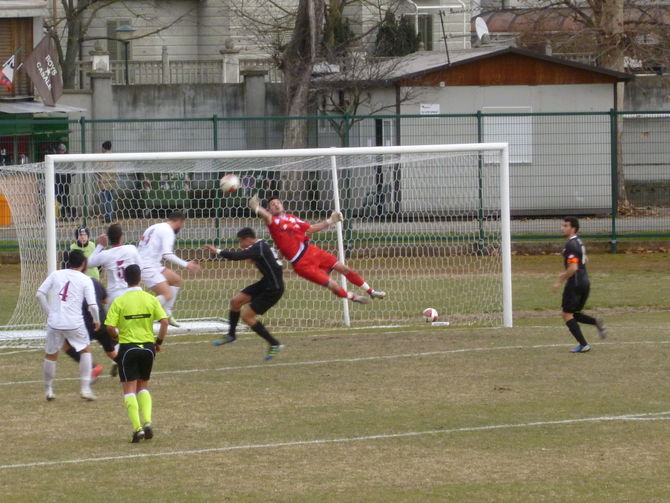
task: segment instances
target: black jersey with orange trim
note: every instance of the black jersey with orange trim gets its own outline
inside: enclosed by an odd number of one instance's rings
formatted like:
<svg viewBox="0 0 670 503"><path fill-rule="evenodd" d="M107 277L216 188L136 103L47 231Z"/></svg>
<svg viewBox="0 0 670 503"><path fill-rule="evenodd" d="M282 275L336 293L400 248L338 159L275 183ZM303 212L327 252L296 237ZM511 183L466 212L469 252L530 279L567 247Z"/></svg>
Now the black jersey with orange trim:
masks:
<svg viewBox="0 0 670 503"><path fill-rule="evenodd" d="M585 247L581 239L576 235L568 239L562 252L564 266L567 270L568 265L572 263L578 263L578 270L575 276L587 279L586 264L587 259Z"/></svg>

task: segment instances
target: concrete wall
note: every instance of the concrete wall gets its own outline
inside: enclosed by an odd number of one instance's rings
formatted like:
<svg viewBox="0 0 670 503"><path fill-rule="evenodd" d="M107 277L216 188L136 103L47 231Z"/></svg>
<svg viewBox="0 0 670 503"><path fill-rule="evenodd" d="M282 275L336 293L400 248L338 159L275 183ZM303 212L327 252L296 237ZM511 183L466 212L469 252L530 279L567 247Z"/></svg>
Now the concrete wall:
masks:
<svg viewBox="0 0 670 503"><path fill-rule="evenodd" d="M216 115L221 118L245 117L245 85L225 84L204 85L122 86L113 86L114 118L124 119L165 119L158 122L132 122L110 125L109 137L117 147L114 151L175 151L212 150L216 145L220 149L246 149L250 143L256 148L278 148L281 144L281 123L268 123L264 121L217 121L217 139L215 143L213 122L206 120L181 121L168 119L205 119ZM266 99L265 114L279 117L283 112L280 86L269 85L265 93Z"/></svg>
<svg viewBox="0 0 670 503"><path fill-rule="evenodd" d="M644 75L638 75L635 79L627 84L625 92L625 110L638 112L645 111L668 111L662 115L645 114L636 114L626 115L623 121L622 148L622 158L626 180L638 183L656 185L661 181L667 183L670 179L670 109L670 76Z"/></svg>
<svg viewBox="0 0 670 503"><path fill-rule="evenodd" d="M630 82L626 85L625 96L625 110L639 111L643 111L654 110L652 111L666 110L670 111L670 75L663 76L651 75L637 75L635 79Z"/></svg>

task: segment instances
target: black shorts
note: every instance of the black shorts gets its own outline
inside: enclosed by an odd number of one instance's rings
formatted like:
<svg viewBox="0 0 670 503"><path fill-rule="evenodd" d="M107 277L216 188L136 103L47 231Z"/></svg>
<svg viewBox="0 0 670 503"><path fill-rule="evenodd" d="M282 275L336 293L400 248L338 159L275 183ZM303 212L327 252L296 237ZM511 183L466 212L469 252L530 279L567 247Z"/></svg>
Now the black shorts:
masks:
<svg viewBox="0 0 670 503"><path fill-rule="evenodd" d="M101 327L98 331L90 333L92 341L94 339L100 343L103 348L105 352L110 352L114 351L115 345L111 337L107 331L107 327L105 325L101 325Z"/></svg>
<svg viewBox="0 0 670 503"><path fill-rule="evenodd" d="M127 382L139 379L147 381L150 379L151 372L155 355L155 349L153 343L136 344L132 343L124 343L120 345L117 358L115 360L119 367L119 376L121 382Z"/></svg>
<svg viewBox="0 0 670 503"><path fill-rule="evenodd" d="M564 289L562 299L562 310L566 313L576 313L582 311L588 298L590 289L590 284L587 282L582 282L578 285L568 282Z"/></svg>
<svg viewBox="0 0 670 503"><path fill-rule="evenodd" d="M248 295L252 298L250 305L251 309L257 314L262 315L278 302L282 296L284 292L283 288L279 289L269 287L267 282L261 280L261 281L248 286L240 292Z"/></svg>

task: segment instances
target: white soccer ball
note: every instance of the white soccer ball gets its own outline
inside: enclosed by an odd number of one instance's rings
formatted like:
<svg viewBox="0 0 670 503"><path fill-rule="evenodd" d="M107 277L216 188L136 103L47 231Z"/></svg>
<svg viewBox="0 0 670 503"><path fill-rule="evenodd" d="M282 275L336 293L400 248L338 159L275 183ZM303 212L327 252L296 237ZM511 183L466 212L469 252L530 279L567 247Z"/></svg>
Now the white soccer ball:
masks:
<svg viewBox="0 0 670 503"><path fill-rule="evenodd" d="M433 322L437 321L438 317L438 311L433 308L426 308L423 312L423 316L426 322Z"/></svg>
<svg viewBox="0 0 670 503"><path fill-rule="evenodd" d="M234 192L239 189L240 185L240 180L238 176L234 174L227 174L220 179L220 185L221 191L225 194L230 194Z"/></svg>

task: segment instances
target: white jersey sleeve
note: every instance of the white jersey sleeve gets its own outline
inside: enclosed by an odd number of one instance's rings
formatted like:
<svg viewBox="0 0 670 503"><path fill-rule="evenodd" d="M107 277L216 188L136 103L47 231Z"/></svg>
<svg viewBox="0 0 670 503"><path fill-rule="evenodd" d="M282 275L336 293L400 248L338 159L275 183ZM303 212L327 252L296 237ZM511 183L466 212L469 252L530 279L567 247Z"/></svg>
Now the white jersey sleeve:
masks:
<svg viewBox="0 0 670 503"><path fill-rule="evenodd" d="M101 254L103 252L104 248L102 245L98 244L92 254L88 257L87 261L88 263L88 267L98 267L103 265Z"/></svg>

